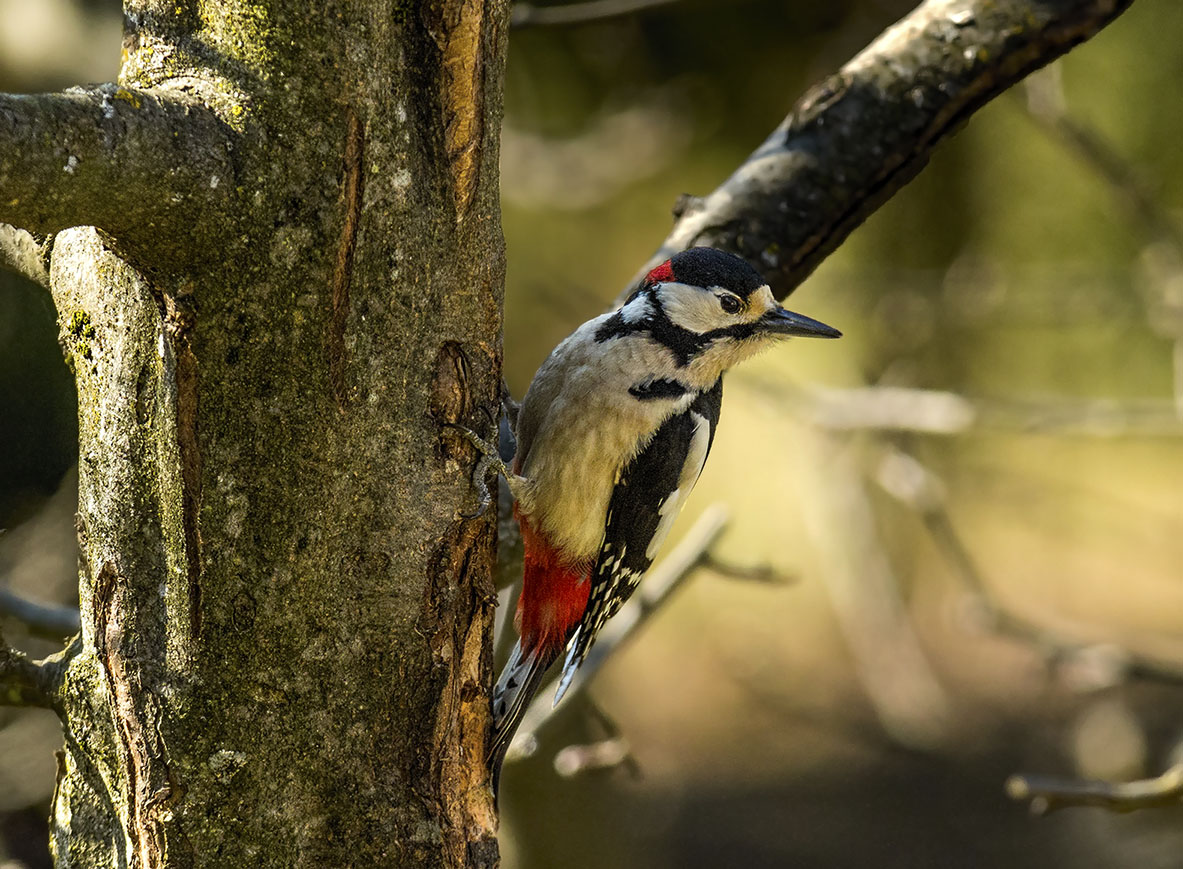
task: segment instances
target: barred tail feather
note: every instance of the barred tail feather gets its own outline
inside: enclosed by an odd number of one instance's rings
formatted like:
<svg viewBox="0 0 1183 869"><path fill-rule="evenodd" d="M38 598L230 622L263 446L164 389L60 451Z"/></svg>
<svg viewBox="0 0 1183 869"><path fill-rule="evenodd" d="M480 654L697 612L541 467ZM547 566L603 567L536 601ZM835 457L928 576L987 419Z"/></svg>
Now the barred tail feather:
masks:
<svg viewBox="0 0 1183 869"><path fill-rule="evenodd" d="M536 647L525 653L519 640L499 677L493 692L493 718L492 737L489 755L489 765L493 775L493 787L496 794L501 766L514 735L533 697L541 686L546 672L558 654Z"/></svg>

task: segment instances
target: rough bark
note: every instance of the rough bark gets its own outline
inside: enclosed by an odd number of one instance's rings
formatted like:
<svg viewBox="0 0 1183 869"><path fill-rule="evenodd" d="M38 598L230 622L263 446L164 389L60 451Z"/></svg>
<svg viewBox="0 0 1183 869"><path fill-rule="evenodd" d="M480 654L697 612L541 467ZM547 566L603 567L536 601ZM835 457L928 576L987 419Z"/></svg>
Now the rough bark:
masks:
<svg viewBox="0 0 1183 869"><path fill-rule="evenodd" d="M486 430L498 398L503 247L498 216L497 151L507 8L497 0L300 4L292 2L154 0L126 4L125 60L119 83L65 94L0 98L0 218L37 233L56 232L48 259L31 236L11 233L7 250L45 262L79 396L82 633L52 699L61 710L66 738L53 808L52 844L59 867L283 866L486 866L496 862L495 819L485 766L495 535L492 519L460 520L456 508L470 505L471 448L440 428L447 420Z"/></svg>
<svg viewBox="0 0 1183 869"><path fill-rule="evenodd" d="M655 254L638 272L632 283L673 253L696 244L729 249L760 265L780 299L789 294L872 213L917 175L941 141L958 130L975 112L1018 81L1099 32L1130 6L1134 0L929 0L885 32L835 74L809 90L786 118L731 176L706 198L684 197L675 208L676 225Z"/></svg>

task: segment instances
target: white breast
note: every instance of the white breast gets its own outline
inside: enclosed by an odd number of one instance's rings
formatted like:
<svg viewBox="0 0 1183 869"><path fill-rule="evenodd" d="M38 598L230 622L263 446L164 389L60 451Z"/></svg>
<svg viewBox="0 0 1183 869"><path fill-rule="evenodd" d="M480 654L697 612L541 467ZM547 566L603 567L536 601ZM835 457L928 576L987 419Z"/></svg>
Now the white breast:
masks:
<svg viewBox="0 0 1183 869"><path fill-rule="evenodd" d="M604 534L605 519L612 491L625 465L646 445L663 422L673 414L684 411L694 399L691 394L674 399L638 400L627 391L646 374L657 377L676 376L666 350L640 334L597 343L594 334L608 315L586 323L556 349L540 369L523 402L519 428L531 431L527 454L520 473L530 481L530 503L524 506L541 527L545 535L573 559L593 559ZM670 504L671 522L678 505Z"/></svg>

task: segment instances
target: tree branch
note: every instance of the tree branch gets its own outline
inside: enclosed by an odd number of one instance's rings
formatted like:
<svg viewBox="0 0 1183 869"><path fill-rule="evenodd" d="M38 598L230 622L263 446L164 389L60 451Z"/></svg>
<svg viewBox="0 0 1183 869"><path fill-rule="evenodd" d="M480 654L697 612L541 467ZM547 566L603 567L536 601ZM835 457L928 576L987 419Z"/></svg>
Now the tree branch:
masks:
<svg viewBox="0 0 1183 869"><path fill-rule="evenodd" d="M885 732L900 744L915 748L932 748L948 735L950 701L926 655L907 610L898 579L876 525L874 510L850 441L822 431L801 440L796 447L808 452L806 488L812 495L811 509L806 512L806 528L826 568L819 572L861 684Z"/></svg>
<svg viewBox="0 0 1183 869"><path fill-rule="evenodd" d="M48 263L51 244L48 240L40 241L27 231L0 222L0 266L15 272L44 287L49 288L49 274Z"/></svg>
<svg viewBox="0 0 1183 869"><path fill-rule="evenodd" d="M1072 779L1050 776L1016 775L1009 778L1005 785L1008 796L1017 801L1030 801L1032 813L1043 815L1064 807L1077 806L1096 806L1119 812L1126 812L1155 807L1178 806L1183 800L1183 764L1176 764L1157 777L1123 783Z"/></svg>
<svg viewBox="0 0 1183 869"><path fill-rule="evenodd" d="M29 660L25 654L9 647L0 632L0 706L30 706L51 708L54 704L56 673L53 667Z"/></svg>
<svg viewBox="0 0 1183 869"><path fill-rule="evenodd" d="M923 168L936 146L968 120L973 113L1034 70L1054 60L1113 21L1134 0L929 0L888 30L838 72L809 91L768 139L718 188L705 199L682 198L676 211L678 222L657 253L637 273L633 284L649 269L677 251L693 245L709 245L731 250L760 265L780 298L791 292L862 222Z"/></svg>
<svg viewBox="0 0 1183 869"><path fill-rule="evenodd" d="M678 0L586 0L588 1L556 6L539 7L529 3L519 2L513 4L510 17L510 29L546 26L570 26L599 22L632 15L657 7L672 4Z"/></svg>
<svg viewBox="0 0 1183 869"><path fill-rule="evenodd" d="M167 262L208 252L211 244L193 245L194 236L224 232L225 217L236 186L236 170L231 157L235 134L201 103L182 101L175 92L133 90L107 83L93 88L38 95L0 95L0 220L39 235L78 225L93 225L105 231L128 253L152 250L154 262Z"/></svg>

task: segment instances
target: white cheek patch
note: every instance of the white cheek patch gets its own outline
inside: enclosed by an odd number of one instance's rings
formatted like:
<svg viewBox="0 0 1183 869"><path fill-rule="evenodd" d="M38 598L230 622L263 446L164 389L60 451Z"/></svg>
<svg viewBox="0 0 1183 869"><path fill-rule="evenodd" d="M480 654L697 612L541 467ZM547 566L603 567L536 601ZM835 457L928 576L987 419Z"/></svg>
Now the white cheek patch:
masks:
<svg viewBox="0 0 1183 869"><path fill-rule="evenodd" d="M721 313L718 300L712 291L677 283L665 283L658 286L657 295L666 314L674 324L696 333L705 333L726 324L725 316Z"/></svg>

